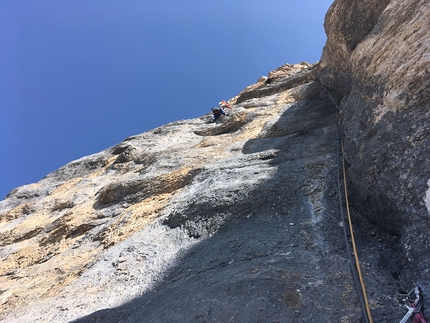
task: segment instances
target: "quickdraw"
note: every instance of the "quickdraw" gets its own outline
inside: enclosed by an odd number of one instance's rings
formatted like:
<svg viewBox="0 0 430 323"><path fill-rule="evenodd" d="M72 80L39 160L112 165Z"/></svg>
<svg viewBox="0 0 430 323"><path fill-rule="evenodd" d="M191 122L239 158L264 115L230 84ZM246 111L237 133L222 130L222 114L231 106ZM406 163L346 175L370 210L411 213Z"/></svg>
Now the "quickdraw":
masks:
<svg viewBox="0 0 430 323"><path fill-rule="evenodd" d="M418 287L416 287L406 294L398 294L398 300L403 303L408 310L406 314L399 323L406 323L409 318L413 315L413 319L412 323L427 323L423 315L422 311L423 307L422 302L423 302L421 289Z"/></svg>

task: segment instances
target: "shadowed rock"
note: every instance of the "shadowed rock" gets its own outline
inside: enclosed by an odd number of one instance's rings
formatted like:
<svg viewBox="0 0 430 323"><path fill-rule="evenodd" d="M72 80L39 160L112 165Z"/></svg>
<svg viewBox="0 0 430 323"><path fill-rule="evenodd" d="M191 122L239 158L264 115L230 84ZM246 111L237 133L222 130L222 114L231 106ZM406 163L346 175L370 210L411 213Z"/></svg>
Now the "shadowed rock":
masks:
<svg viewBox="0 0 430 323"><path fill-rule="evenodd" d="M336 0L326 16L325 25L328 38L320 64L321 72L319 77L322 84L342 95L340 119L345 136L345 156L350 166L348 170L352 202L368 219L400 236L404 257L408 262L401 262L407 267L400 276L406 285L420 283L426 294L430 293L430 273L426 268L430 267L429 222L429 206L428 199L430 170L429 166L430 154L430 138L428 130L430 126L430 59L428 55L430 44L430 5L428 1L387 0L383 1L352 1Z"/></svg>
<svg viewBox="0 0 430 323"><path fill-rule="evenodd" d="M0 320L7 322L218 322L359 322L361 313L350 271L351 259L345 243L344 225L339 206L338 159L339 137L344 136L348 187L351 193L351 217L374 322L399 322L405 313L394 298L399 288L408 289L417 282L428 295L429 240L428 211L430 207L428 156L429 127L428 62L430 6L427 1L386 0L381 1L335 0L326 17L327 42L320 64L287 64L261 78L229 101L233 108L229 116L209 125L210 114L194 119L176 121L130 138L104 151L69 163L38 182L15 189L0 204Z"/></svg>

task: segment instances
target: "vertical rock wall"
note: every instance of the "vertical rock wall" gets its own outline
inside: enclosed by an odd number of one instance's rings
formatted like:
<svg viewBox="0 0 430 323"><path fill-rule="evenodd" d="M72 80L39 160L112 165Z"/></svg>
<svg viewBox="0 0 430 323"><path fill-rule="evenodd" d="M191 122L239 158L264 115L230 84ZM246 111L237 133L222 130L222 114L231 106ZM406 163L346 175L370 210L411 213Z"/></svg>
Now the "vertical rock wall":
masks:
<svg viewBox="0 0 430 323"><path fill-rule="evenodd" d="M0 204L0 320L10 322L48 321L53 322L115 322L168 321L173 322L208 321L269 322L284 321L359 322L360 312L349 271L337 196L336 109L320 84L339 95L348 169L348 182L354 207L379 227L374 226L352 211L358 221L356 229L375 322L397 322L403 314L394 297L398 287L418 283L429 296L429 236L430 182L429 155L430 3L426 0L335 0L327 15L325 24L328 40L318 67L305 63L282 66L246 89L230 102L233 106L230 116L208 124L209 115L190 120L181 120L129 138L114 147L67 164L37 183L15 189ZM401 237L401 256L397 258L397 236Z"/></svg>
<svg viewBox="0 0 430 323"><path fill-rule="evenodd" d="M428 194L430 173L430 85L430 3L426 0L370 0L366 1L352 0L336 0L326 15L325 26L328 38L321 60L320 79L323 85L338 92L342 96L341 109L341 122L345 137L346 158L349 163L348 177L355 207L359 208L363 215L394 233L400 234L405 258L402 263L407 263L399 277L406 282L417 282L428 287L430 262L429 229L429 209L425 199Z"/></svg>

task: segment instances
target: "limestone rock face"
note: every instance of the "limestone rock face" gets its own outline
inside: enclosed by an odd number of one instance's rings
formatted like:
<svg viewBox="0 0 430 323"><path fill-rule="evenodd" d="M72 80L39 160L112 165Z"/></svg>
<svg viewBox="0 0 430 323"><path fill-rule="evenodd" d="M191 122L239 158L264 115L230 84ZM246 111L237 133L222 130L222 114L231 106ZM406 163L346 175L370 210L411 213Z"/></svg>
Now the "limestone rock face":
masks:
<svg viewBox="0 0 430 323"><path fill-rule="evenodd" d="M337 185L337 162L336 107L315 79L316 66L303 63L280 67L231 100L231 114L214 124L208 123L210 114L195 119L178 121L132 137L104 151L69 163L36 183L14 189L0 204L0 284L1 320L9 322L119 322L159 322L222 321L249 322L302 321L353 322L360 318L360 312L350 273L339 212ZM391 265L382 270L377 266L381 255L373 253L367 257L367 273L377 284L369 288L377 315L390 319L401 317L396 302L383 297L395 294L396 284L390 273ZM373 227L372 241L395 256L396 240ZM362 250L374 247L364 232Z"/></svg>
<svg viewBox="0 0 430 323"><path fill-rule="evenodd" d="M335 0L326 15L324 25L327 36L327 41L325 45L319 66L322 70L319 77L325 85L336 89L340 94L344 95L350 91L352 77L350 67L350 58L352 53L360 42L367 36L374 27L378 20L381 13L391 0L369 1L345 0L341 1Z"/></svg>
<svg viewBox="0 0 430 323"><path fill-rule="evenodd" d="M194 119L182 120L133 136L101 152L69 163L36 183L14 189L0 204L0 321L8 322L360 322L361 312L350 270L350 252L346 247L341 211L342 196L338 179L338 137L344 135L347 166L347 184L350 191L354 229L374 322L398 322L406 312L395 299L398 289L421 285L426 296L430 294L429 251L430 171L428 167L429 153L430 3L423 0L336 0L328 12L325 23L328 39L319 64L287 64L261 78L229 101L233 108L229 116L209 124L210 114Z"/></svg>
<svg viewBox="0 0 430 323"><path fill-rule="evenodd" d="M362 1L346 0L335 0L327 15L325 23L328 39L321 61L319 79L327 88L338 91L341 98L341 121L346 139L345 146L347 159L349 164L348 174L355 204L367 218L401 236L402 248L408 263L399 277L404 281L415 282L426 288L426 293L430 293L430 281L429 206L430 112L430 2L423 0L377 0Z"/></svg>

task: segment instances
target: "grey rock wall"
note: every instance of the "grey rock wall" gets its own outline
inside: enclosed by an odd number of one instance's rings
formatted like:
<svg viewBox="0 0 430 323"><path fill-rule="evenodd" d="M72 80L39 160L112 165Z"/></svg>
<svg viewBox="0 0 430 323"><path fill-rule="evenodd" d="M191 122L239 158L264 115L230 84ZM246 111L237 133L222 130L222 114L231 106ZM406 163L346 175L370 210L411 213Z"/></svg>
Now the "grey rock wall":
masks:
<svg viewBox="0 0 430 323"><path fill-rule="evenodd" d="M362 214L373 222L401 236L402 248L407 263L400 276L404 282L419 283L430 294L430 280L429 209L426 203L429 187L430 170L429 166L430 152L429 148L430 104L430 30L428 22L430 18L430 5L428 1L393 0L389 1L356 1L336 0L327 14L325 24L328 40L322 57L320 80L323 85L338 92L342 98L340 119L345 137L346 158L349 163L348 173L354 206L360 209Z"/></svg>
<svg viewBox="0 0 430 323"><path fill-rule="evenodd" d="M344 136L347 167L347 185L350 190L352 219L374 322L398 322L406 312L395 300L399 288L407 289L418 283L426 295L430 294L429 277L428 213L430 208L429 171L429 27L430 4L426 0L389 0L382 1L336 0L328 12L325 23L328 39L319 64L287 64L268 74L230 100L233 109L230 116L210 125L208 114L196 119L182 120L133 136L101 152L69 163L38 182L15 189L0 204L0 320L7 322L268 322L361 322L361 311L350 270L351 260L340 212L338 178L338 124Z"/></svg>

